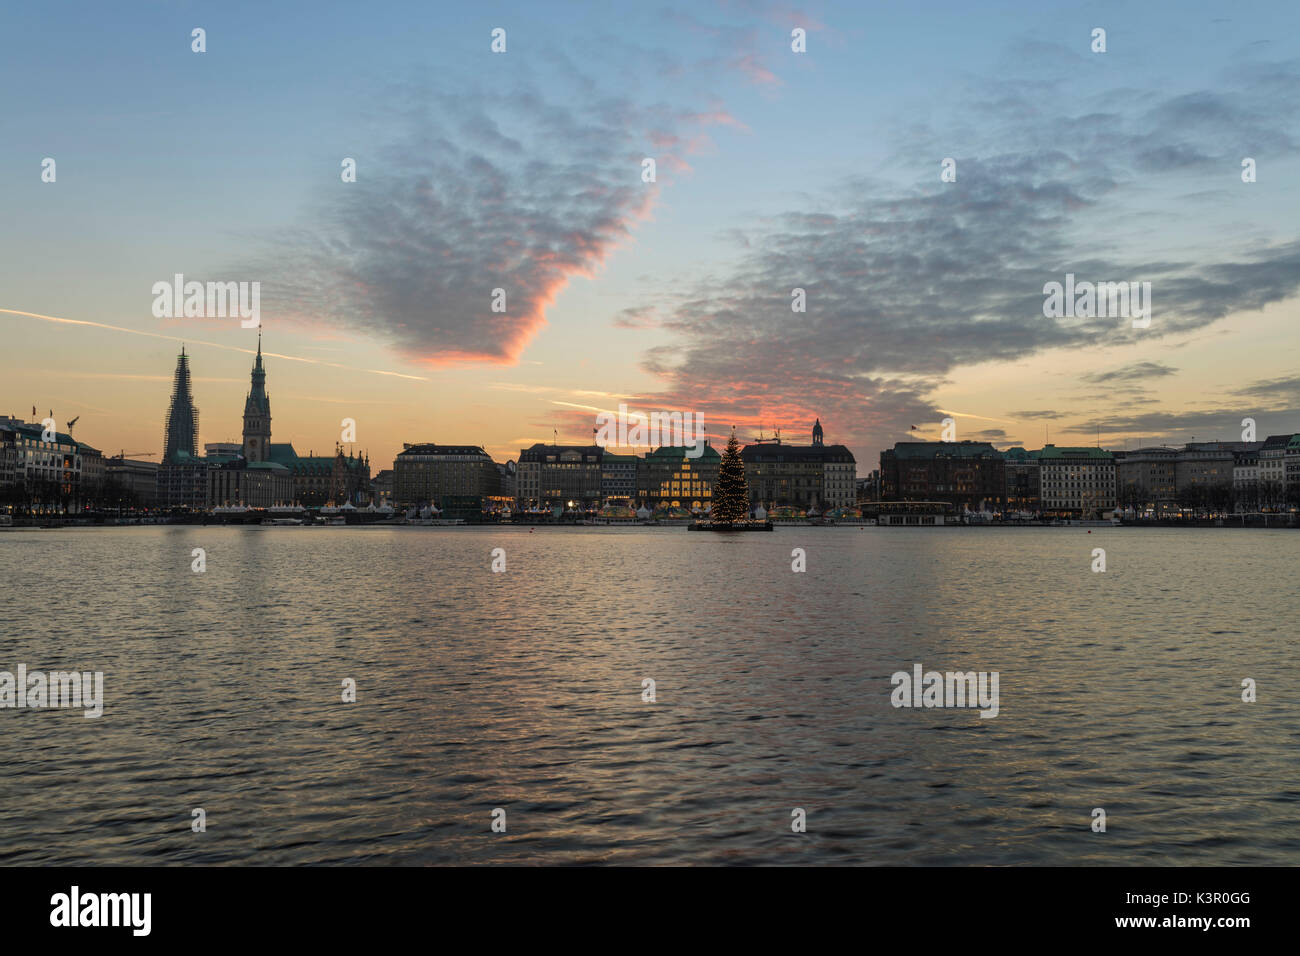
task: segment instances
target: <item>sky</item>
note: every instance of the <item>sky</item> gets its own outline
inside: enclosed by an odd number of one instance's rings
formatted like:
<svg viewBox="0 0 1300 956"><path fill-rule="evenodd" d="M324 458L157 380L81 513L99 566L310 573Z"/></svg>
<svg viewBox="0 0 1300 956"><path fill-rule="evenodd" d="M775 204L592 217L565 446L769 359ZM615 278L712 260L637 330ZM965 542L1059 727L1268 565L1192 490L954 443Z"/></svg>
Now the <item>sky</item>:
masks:
<svg viewBox="0 0 1300 956"><path fill-rule="evenodd" d="M703 0L691 3L47 3L0 7L0 414L78 419L72 434L107 453L160 454L172 374L182 342L190 356L202 442L237 441L258 331L231 317L155 317L155 282L258 281L274 441L329 454L349 418L376 472L408 443L479 444L503 462L535 442L590 443L599 411L681 411L701 414L713 440L773 434L805 444L818 417L829 442L849 445L864 476L895 441L940 438L943 418L955 420L955 437L1036 448L1047 442L1112 447L1240 438L1246 416L1265 434L1300 431L1300 189L1300 6L1292 3L779 3ZM1076 280L1151 282L1151 320L1045 317L1044 285ZM806 311L792 311L792 289L804 289ZM493 289L505 290L505 312L493 312ZM794 29L805 30L806 51L791 49Z"/></svg>

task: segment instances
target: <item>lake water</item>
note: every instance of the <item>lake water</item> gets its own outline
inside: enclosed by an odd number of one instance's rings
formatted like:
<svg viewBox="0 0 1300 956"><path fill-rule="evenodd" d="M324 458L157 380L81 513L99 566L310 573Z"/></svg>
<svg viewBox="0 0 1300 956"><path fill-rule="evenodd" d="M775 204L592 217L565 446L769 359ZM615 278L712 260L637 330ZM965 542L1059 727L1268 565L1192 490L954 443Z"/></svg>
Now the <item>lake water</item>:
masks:
<svg viewBox="0 0 1300 956"><path fill-rule="evenodd" d="M177 526L0 532L0 668L103 670L104 712L1 709L0 864L604 863L639 864L1300 864L1300 668L1295 659L1300 534L1287 531L1140 529L793 529L729 536L666 528L230 528ZM999 711L893 708L890 675L920 662L926 669L999 672ZM807 572L791 572L793 548L806 549ZM1242 679L1257 681L1258 701L1242 702ZM491 832L493 808L506 810L506 833ZM192 572L192 548L206 549L206 572ZM807 833L791 832L793 809L806 811ZM191 831L192 809L205 809L207 832ZM341 702L344 679L356 680L357 702ZM493 548L505 549L506 572L491 571ZM1106 549L1107 572L1091 571L1096 547ZM1107 812L1107 832L1090 829L1096 807ZM656 702L642 702L642 679L654 679Z"/></svg>

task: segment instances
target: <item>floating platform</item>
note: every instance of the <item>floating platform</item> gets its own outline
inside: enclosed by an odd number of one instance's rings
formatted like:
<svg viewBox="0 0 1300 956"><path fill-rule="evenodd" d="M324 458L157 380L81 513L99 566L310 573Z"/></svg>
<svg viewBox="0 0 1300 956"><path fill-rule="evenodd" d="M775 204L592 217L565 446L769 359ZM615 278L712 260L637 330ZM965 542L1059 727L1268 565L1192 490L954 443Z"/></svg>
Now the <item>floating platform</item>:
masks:
<svg viewBox="0 0 1300 956"><path fill-rule="evenodd" d="M733 532L758 531L774 531L774 526L771 521L751 521L731 523L717 523L709 521L697 521L688 526L689 530L696 531Z"/></svg>

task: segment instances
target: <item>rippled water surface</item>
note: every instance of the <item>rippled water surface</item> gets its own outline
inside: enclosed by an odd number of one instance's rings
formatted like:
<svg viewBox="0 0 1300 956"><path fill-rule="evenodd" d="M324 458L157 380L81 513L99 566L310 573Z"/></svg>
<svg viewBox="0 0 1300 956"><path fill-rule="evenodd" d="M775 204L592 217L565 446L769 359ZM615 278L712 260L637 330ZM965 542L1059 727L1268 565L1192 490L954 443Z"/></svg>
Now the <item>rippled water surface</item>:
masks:
<svg viewBox="0 0 1300 956"><path fill-rule="evenodd" d="M1086 529L793 529L729 536L664 529L161 528L20 530L0 534L0 668L103 670L107 704L98 720L70 711L0 709L0 863L232 863L1300 864L1300 669L1295 662L1300 534L1286 531ZM930 669L999 671L1001 712L892 708L890 674L918 662ZM1107 573L1091 573L1093 547L1107 549ZM791 572L792 548L807 549L807 573ZM1241 680L1257 680L1259 701L1242 703ZM794 807L806 809L808 832L790 832ZM194 807L207 811L207 833L190 831ZM495 807L507 810L507 832L489 831ZM340 702L344 678L357 681L357 703ZM1094 807L1106 809L1107 833L1091 832ZM207 572L190 570L194 547L206 549ZM506 573L490 572L495 547L506 549ZM656 681L657 702L642 702L642 679Z"/></svg>

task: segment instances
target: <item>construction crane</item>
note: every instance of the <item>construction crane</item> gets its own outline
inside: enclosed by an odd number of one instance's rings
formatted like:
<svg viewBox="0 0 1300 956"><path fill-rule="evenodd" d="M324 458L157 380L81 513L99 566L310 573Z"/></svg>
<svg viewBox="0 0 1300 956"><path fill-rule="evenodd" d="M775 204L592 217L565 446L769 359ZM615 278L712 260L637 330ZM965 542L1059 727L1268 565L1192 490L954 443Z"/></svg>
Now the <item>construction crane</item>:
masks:
<svg viewBox="0 0 1300 956"><path fill-rule="evenodd" d="M79 420L80 416L76 416L67 423L66 428L70 434L73 427Z"/></svg>
<svg viewBox="0 0 1300 956"><path fill-rule="evenodd" d="M157 453L147 452L125 453L123 449L118 456L113 456L119 459L124 459L128 457L134 458L137 457L153 457L157 455Z"/></svg>

